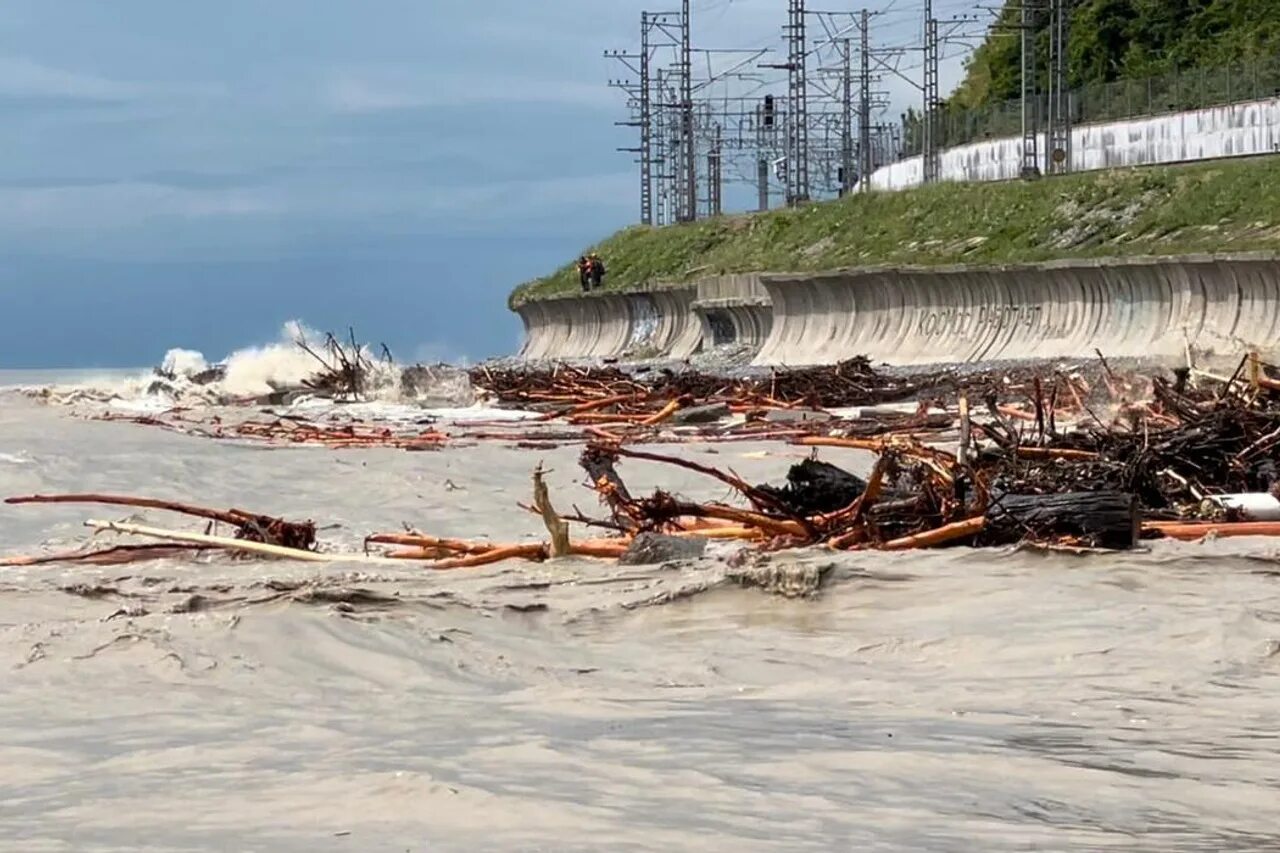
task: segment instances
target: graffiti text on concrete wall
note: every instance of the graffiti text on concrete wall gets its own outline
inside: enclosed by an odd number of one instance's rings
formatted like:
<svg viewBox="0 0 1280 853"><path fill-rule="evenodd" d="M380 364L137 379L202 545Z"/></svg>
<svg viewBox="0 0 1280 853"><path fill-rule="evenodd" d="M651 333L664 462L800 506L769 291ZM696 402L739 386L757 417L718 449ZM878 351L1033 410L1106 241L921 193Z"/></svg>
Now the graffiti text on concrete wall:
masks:
<svg viewBox="0 0 1280 853"><path fill-rule="evenodd" d="M658 329L659 321L659 313L656 305L650 296L642 295L633 295L629 300L628 304L631 322L628 344L629 348L643 347L651 345Z"/></svg>
<svg viewBox="0 0 1280 853"><path fill-rule="evenodd" d="M1043 314L1043 305L1006 305L1002 306L982 306L975 310L957 308L926 312L921 317L917 331L921 336L933 336L956 335L963 336L987 334L1019 326L1030 329L1040 324Z"/></svg>

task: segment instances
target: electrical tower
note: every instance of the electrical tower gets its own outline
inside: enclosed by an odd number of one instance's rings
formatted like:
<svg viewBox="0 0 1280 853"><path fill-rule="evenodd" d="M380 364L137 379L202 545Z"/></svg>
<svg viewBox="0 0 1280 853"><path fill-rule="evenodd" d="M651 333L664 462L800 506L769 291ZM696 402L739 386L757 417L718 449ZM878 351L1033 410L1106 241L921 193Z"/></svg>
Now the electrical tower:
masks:
<svg viewBox="0 0 1280 853"><path fill-rule="evenodd" d="M615 122L615 126L638 127L640 139L639 146L634 148L620 148L619 151L637 154L640 168L640 197L641 223L648 225L656 224L658 219L655 195L655 168L663 158L654 155L655 124L660 124L661 109L658 113L660 122L654 123L654 94L661 96L661 83L654 85L653 64L658 46L654 44L653 33L665 23L664 15L641 12L641 47L639 52L605 51L605 57L617 61L639 78L638 85L630 80L610 80L608 85L626 92L633 117L630 121ZM661 132L656 135L661 141ZM657 77L661 81L661 70Z"/></svg>
<svg viewBox="0 0 1280 853"><path fill-rule="evenodd" d="M860 67L859 131L859 187L862 192L869 192L871 188L871 176L874 169L874 164L871 137L871 87L869 13L868 9L862 9L860 13L861 44Z"/></svg>
<svg viewBox="0 0 1280 853"><path fill-rule="evenodd" d="M718 217L723 213L722 200L722 129L718 123L715 127L711 149L708 155L708 213L710 217Z"/></svg>
<svg viewBox="0 0 1280 853"><path fill-rule="evenodd" d="M621 149L638 155L640 222L663 225L723 214L733 183L754 188L757 208L765 211L783 195L789 206L871 188L875 169L903 155L903 136L900 126L876 122L891 102L889 91L879 91L885 73L915 86L924 98L925 112L909 140L914 154L923 141L925 181L940 180L938 164L943 138L938 69L944 45L954 38L957 21L934 18L937 0L925 1L923 80L900 65L909 53L920 57L921 44L873 47L870 11L812 11L805 0L789 0L784 34L786 63L756 64L770 49L710 49L691 45L691 0L681 0L675 11L641 13L639 52L605 54L623 63L631 73L627 80L609 82L627 94L628 121L617 123L637 130L638 147Z"/></svg>
<svg viewBox="0 0 1280 853"><path fill-rule="evenodd" d="M936 182L940 176L940 139L939 44L938 22L933 16L933 0L924 0L924 69L922 135L922 181L927 184Z"/></svg>
<svg viewBox="0 0 1280 853"><path fill-rule="evenodd" d="M757 109L756 140L757 173L756 177L758 198L757 207L759 211L767 211L770 207L770 180L769 176L770 164L767 152L772 148L777 148L775 143L777 115L776 100L773 95L765 95Z"/></svg>
<svg viewBox="0 0 1280 853"><path fill-rule="evenodd" d="M665 102L666 90L666 74L661 68L655 72L654 91L658 98L659 107L654 114L652 135L657 144L657 153L654 158L655 204L655 225L665 225L670 223L670 196L668 189L671 180L668 170L670 162L668 147L667 110L661 105Z"/></svg>
<svg viewBox="0 0 1280 853"><path fill-rule="evenodd" d="M1051 0L1050 17L1050 67L1047 138L1045 172L1049 174L1065 174L1071 171L1072 123L1068 74L1067 48L1068 44L1070 7L1068 0Z"/></svg>
<svg viewBox="0 0 1280 853"><path fill-rule="evenodd" d="M789 48L789 56L787 67L789 74L789 96L788 103L790 123L787 158L787 203L794 206L810 199L809 170L808 82L807 75L808 48L806 41L806 17L805 0L789 0L789 24L785 27Z"/></svg>
<svg viewBox="0 0 1280 853"><path fill-rule="evenodd" d="M655 223L653 189L652 108L652 84L650 78L650 64L652 56L650 44L650 18L648 12L642 12L641 19L640 100L640 125L641 215L643 224L651 226Z"/></svg>
<svg viewBox="0 0 1280 853"><path fill-rule="evenodd" d="M697 219L697 174L692 75L690 0L683 0L680 24L679 74L680 82L680 135L681 149L679 201L678 219L682 222L691 222Z"/></svg>
<svg viewBox="0 0 1280 853"><path fill-rule="evenodd" d="M627 121L614 122L615 126L640 128L641 144L637 147L624 147L615 149L620 152L637 154L640 165L640 183L641 221L645 224L652 224L652 170L649 164L651 159L649 151L648 126L643 116L649 111L649 94L644 85L637 86L628 80L609 80L610 87L620 89L628 94L628 103L639 111L640 118ZM641 59L641 54L630 54L617 51L605 51L605 57L617 60L628 66L633 68L632 61Z"/></svg>
<svg viewBox="0 0 1280 853"><path fill-rule="evenodd" d="M853 98L852 49L851 40L845 37L842 41L842 61L841 110L840 195L846 195L852 190L854 179Z"/></svg>
<svg viewBox="0 0 1280 853"><path fill-rule="evenodd" d="M1035 47L1038 13L1038 7L1033 4L1034 0L1022 0L1020 33L1021 37L1021 107L1022 151L1020 174L1022 178L1034 178L1040 176L1038 152L1038 112L1036 80Z"/></svg>

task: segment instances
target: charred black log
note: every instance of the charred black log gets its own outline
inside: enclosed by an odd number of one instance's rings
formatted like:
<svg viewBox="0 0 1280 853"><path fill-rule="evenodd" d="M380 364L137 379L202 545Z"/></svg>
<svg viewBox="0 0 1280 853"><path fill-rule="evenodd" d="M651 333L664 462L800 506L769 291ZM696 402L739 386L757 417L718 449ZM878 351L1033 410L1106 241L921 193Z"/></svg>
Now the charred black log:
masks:
<svg viewBox="0 0 1280 853"><path fill-rule="evenodd" d="M838 511L849 506L865 491L867 483L860 478L831 464L811 459L807 459L789 469L786 487L776 487L765 485L758 488L781 502L796 514L805 517Z"/></svg>
<svg viewBox="0 0 1280 853"><path fill-rule="evenodd" d="M1141 518L1138 501L1133 494L1113 491L1099 491L1041 495L1004 495L990 506L986 514L986 525L975 544L988 546L1014 544L1024 541L1049 542L1068 540L1073 544L1089 547L1122 550L1135 547L1139 539Z"/></svg>

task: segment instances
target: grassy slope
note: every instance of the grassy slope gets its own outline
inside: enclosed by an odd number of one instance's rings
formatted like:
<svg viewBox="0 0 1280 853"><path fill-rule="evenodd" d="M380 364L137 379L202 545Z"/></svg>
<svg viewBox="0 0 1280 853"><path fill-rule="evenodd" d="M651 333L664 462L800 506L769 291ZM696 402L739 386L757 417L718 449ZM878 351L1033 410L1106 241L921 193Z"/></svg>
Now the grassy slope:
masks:
<svg viewBox="0 0 1280 853"><path fill-rule="evenodd" d="M657 229L634 226L609 238L596 247L609 268L608 289L623 289L649 283L685 281L716 273L764 271L805 271L882 264L1008 263L1077 257L1280 249L1280 157L1171 167L1087 173L1029 183L945 184L896 193L872 193L796 209L718 219ZM570 264L550 276L527 283L513 293L512 302L578 289L577 277Z"/></svg>

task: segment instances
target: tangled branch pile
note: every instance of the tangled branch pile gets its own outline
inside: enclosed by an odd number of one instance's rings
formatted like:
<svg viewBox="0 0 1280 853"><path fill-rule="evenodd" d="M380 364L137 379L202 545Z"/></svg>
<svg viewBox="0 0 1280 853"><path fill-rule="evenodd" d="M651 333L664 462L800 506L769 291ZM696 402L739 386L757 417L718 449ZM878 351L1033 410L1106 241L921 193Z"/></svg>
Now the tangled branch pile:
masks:
<svg viewBox="0 0 1280 853"><path fill-rule="evenodd" d="M497 368L483 365L471 370L471 384L492 394L500 403L525 407L574 406L607 400L633 414L656 410L671 401L688 400L700 404L723 403L779 407L837 408L899 401L916 396L931 385L930 381L895 377L875 371L867 358L854 358L833 366L775 371L766 376L733 378L694 371L676 371L668 369L642 369L630 374L615 367L587 368L561 364L550 367Z"/></svg>
<svg viewBox="0 0 1280 853"><path fill-rule="evenodd" d="M301 559L416 560L433 569L465 568L516 558L538 561L569 555L617 559L644 537L738 540L760 550L812 547L893 550L968 545L975 547L1027 543L1048 547L1121 549L1133 547L1141 535L1191 539L1220 535L1280 535L1280 380L1255 356L1248 356L1229 377L1186 368L1166 377L1117 376L1102 358L1096 373L1009 373L977 375L960 383L948 374L914 382L954 396L954 408L937 402L955 439L945 447L927 444L917 431L927 404L905 419L913 428L865 435L876 424L837 419L788 439L799 447L867 450L877 457L865 479L813 457L791 467L784 485L752 485L734 474L676 456L638 449L615 436L588 441L579 462L606 511L603 518L555 511L539 468L534 473L534 500L523 508L541 517L551 540L513 544L462 541L415 531L373 534L366 543L397 547L379 557L316 554L314 525L233 510L211 510L173 502L105 495L36 496L10 499L10 503L92 502L167 509L234 526L234 540L105 522L89 522L96 528L138 533L190 546L248 550ZM661 373L641 380L614 369L491 374L485 379L522 404L550 407L548 418L582 419L594 416L651 426L690 401L732 406L816 404L863 395L900 394L906 386L858 362L824 370L790 372L774 383ZM740 499L734 502L691 502L663 488L646 497L633 494L618 469L631 459L691 470L731 488ZM267 432L295 432L333 446L385 444L402 438L389 433L342 432L278 421ZM568 534L572 524L608 532L604 538L574 539ZM435 444L444 437L429 431L404 440Z"/></svg>
<svg viewBox="0 0 1280 853"><path fill-rule="evenodd" d="M358 342L353 329L348 329L348 342L339 341L332 332L326 333L325 341L317 352L300 334L294 341L299 348L314 358L321 365L320 369L302 382L303 386L311 391L336 398L359 399L365 395L376 366L366 347ZM391 354L383 344L383 357L386 364L392 364Z"/></svg>

